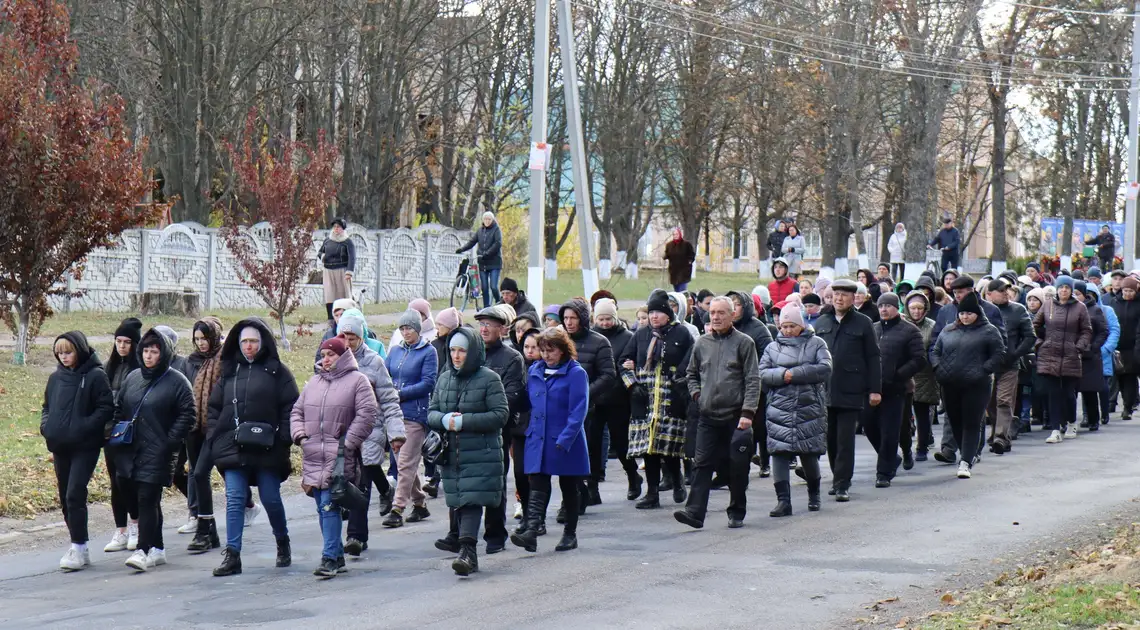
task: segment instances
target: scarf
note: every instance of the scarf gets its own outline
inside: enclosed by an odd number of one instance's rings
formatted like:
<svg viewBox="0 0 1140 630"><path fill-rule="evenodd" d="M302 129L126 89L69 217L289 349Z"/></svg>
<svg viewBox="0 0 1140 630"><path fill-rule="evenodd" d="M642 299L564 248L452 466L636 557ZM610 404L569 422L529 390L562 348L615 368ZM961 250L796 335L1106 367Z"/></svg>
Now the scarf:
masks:
<svg viewBox="0 0 1140 630"><path fill-rule="evenodd" d="M671 322L660 328L655 327L651 329L651 338L647 352L645 368L648 371L652 371L655 367L658 361L663 360L666 347L664 337L675 322Z"/></svg>
<svg viewBox="0 0 1140 630"><path fill-rule="evenodd" d="M205 435L207 429L208 401L214 385L218 382L221 372L221 353L222 347L221 322L213 317L203 318L200 322L207 324L213 333L205 335L211 344L205 354L196 349L192 354L194 358L202 361L194 381L192 391L195 404L196 416L195 430Z"/></svg>

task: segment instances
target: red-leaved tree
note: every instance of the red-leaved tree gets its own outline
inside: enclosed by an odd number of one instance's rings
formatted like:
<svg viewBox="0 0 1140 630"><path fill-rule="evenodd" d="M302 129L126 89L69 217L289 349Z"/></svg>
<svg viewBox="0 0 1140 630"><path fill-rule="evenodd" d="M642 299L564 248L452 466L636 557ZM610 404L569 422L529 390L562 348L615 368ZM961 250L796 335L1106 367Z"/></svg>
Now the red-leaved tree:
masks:
<svg viewBox="0 0 1140 630"><path fill-rule="evenodd" d="M60 283L68 272L81 277L86 256L95 248L109 246L123 230L153 220L162 209L141 203L151 183L142 165L143 146L133 145L122 119L123 103L119 97L94 84L79 82L76 72L79 51L70 37L69 16L63 4L55 0L0 0L0 310L17 336L16 361L21 361L29 343L29 330L51 314L48 297L67 293Z"/></svg>
<svg viewBox="0 0 1140 630"><path fill-rule="evenodd" d="M283 347L290 349L284 319L301 304L298 288L310 265L313 234L329 205L336 197L335 165L338 155L337 150L320 135L315 149L302 142L285 139L269 139L259 132L267 127L259 125L256 110L248 114L241 146L225 145L232 165L233 191L220 205L226 222L221 233L242 272L240 280L256 292L278 320ZM239 227L263 220L271 226L273 246L268 261L259 257L257 247Z"/></svg>

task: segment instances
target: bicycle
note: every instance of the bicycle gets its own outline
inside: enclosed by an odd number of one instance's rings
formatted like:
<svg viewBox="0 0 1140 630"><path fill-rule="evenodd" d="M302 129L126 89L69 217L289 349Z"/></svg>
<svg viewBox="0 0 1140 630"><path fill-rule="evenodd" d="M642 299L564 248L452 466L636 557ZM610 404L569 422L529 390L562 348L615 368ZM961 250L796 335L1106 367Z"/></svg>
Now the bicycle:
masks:
<svg viewBox="0 0 1140 630"><path fill-rule="evenodd" d="M477 263L471 261L469 257L464 257L460 263L459 269L450 296L450 306L455 308L461 312L465 311L469 303L473 303L478 310L479 299L481 299L480 284Z"/></svg>

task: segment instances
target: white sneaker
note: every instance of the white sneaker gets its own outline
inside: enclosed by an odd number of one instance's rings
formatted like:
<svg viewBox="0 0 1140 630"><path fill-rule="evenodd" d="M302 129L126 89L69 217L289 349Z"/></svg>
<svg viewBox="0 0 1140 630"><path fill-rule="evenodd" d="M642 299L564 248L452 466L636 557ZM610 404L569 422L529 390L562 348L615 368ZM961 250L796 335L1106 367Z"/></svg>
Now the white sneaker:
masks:
<svg viewBox="0 0 1140 630"><path fill-rule="evenodd" d="M133 551L137 549L139 534L139 527L138 523L132 522L128 524L127 533L127 542L126 549Z"/></svg>
<svg viewBox="0 0 1140 630"><path fill-rule="evenodd" d="M74 547L70 547L60 561L60 569L69 572L82 570L89 562L85 562L82 553Z"/></svg>
<svg viewBox="0 0 1140 630"><path fill-rule="evenodd" d="M252 526L255 520L261 511L261 506L255 502L252 508L245 508L244 526L248 527Z"/></svg>
<svg viewBox="0 0 1140 630"><path fill-rule="evenodd" d="M971 466L966 461L961 461L958 468L957 475L958 479L967 479L971 478Z"/></svg>
<svg viewBox="0 0 1140 630"><path fill-rule="evenodd" d="M522 519L523 515L523 507L521 502L515 502L514 507L514 511L513 518L517 520Z"/></svg>
<svg viewBox="0 0 1140 630"><path fill-rule="evenodd" d="M80 552L84 565L85 566L91 566L90 553L89 547L85 544L82 548Z"/></svg>
<svg viewBox="0 0 1140 630"><path fill-rule="evenodd" d="M146 558L147 567L152 568L167 564L165 552L164 549L152 548Z"/></svg>
<svg viewBox="0 0 1140 630"><path fill-rule="evenodd" d="M148 557L145 551L139 550L135 550L133 554L125 561L125 565L140 572L145 572L148 567Z"/></svg>
<svg viewBox="0 0 1140 630"><path fill-rule="evenodd" d="M1077 426L1074 424L1070 424L1065 432L1064 437L1068 439L1075 439L1077 436Z"/></svg>
<svg viewBox="0 0 1140 630"><path fill-rule="evenodd" d="M1051 444L1061 443L1063 440L1063 434L1058 430L1053 430L1050 435L1046 440L1046 443Z"/></svg>
<svg viewBox="0 0 1140 630"><path fill-rule="evenodd" d="M189 516L185 524L177 529L177 534L196 534L197 530L198 520L196 516Z"/></svg>
<svg viewBox="0 0 1140 630"><path fill-rule="evenodd" d="M128 538L126 532L116 530L112 537L111 541L104 547L104 552L115 552L127 550Z"/></svg>

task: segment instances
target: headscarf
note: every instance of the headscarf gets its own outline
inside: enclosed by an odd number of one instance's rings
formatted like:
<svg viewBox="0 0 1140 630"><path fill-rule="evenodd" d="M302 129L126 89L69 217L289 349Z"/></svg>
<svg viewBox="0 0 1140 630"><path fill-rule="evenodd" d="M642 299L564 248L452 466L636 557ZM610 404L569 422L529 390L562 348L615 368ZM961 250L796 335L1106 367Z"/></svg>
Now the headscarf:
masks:
<svg viewBox="0 0 1140 630"><path fill-rule="evenodd" d="M193 330L201 332L206 339L209 345L206 352L199 351L196 344L190 358L201 361L192 386L196 413L196 430L200 433L205 433L207 428L208 404L210 395L221 374L222 326L221 322L217 317L207 316L195 323Z"/></svg>

